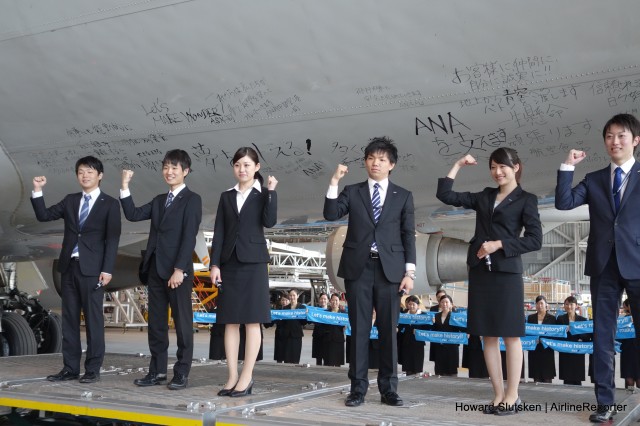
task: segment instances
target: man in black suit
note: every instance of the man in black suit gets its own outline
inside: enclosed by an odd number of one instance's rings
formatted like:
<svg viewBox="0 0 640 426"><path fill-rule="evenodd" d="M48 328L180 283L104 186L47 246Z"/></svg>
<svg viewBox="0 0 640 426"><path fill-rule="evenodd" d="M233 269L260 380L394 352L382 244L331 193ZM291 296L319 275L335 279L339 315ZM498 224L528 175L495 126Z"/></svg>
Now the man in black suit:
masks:
<svg viewBox="0 0 640 426"><path fill-rule="evenodd" d="M377 379L382 403L396 407L404 404L397 393L397 348L396 331L400 307L399 292L410 293L413 287L416 260L414 206L411 192L392 183L388 178L397 161L397 149L389 137L372 138L365 150L364 163L369 177L367 181L347 186L338 196L338 182L348 171L347 166L339 165L332 178L324 206L324 218L333 222L349 214L349 224L337 275L345 280L349 319L352 331L349 374L351 381L351 392L345 402L345 406L360 406L368 389L368 352L373 309L376 309L376 324L379 332L380 352L380 366Z"/></svg>
<svg viewBox="0 0 640 426"><path fill-rule="evenodd" d="M111 281L117 253L121 229L121 219L117 201L100 190L100 182L103 177L103 164L99 159L89 156L78 160L75 166L76 176L83 191L67 195L62 201L48 208L45 205L42 189L47 183L46 176L34 177L31 202L38 221L44 222L64 218L64 236L57 270L62 274L61 286L62 296L63 361L64 367L58 374L47 376L48 381L62 381L78 379L82 352L80 333L81 308L85 317L87 348L85 362L85 373L79 380L83 383L92 383L100 380L100 372L105 350L103 306L104 287Z"/></svg>
<svg viewBox="0 0 640 426"><path fill-rule="evenodd" d="M580 183L572 188L573 172L576 165L586 158L586 152L572 149L558 172L555 200L555 207L560 210L569 210L584 204L589 204L590 228L584 273L589 276L593 305L594 333L594 348L593 357L595 390L598 410L589 417L595 423L608 422L615 413L614 341L622 292L626 290L629 299L637 335L640 339L640 252L639 248L640 222L637 215L640 210L640 163L635 160L634 154L640 142L640 123L632 114L617 114L605 124L603 132L604 144L611 163L602 169L588 173Z"/></svg>
<svg viewBox="0 0 640 426"><path fill-rule="evenodd" d="M148 242L141 269L143 275L148 274L148 338L151 357L149 372L144 378L134 380L134 384L141 386L157 385L166 381L169 339L168 332L168 307L171 307L177 338L177 360L173 367L174 375L167 387L172 390L186 388L193 355L193 317L191 299L193 276L193 265L192 256L202 215L202 206L201 197L187 188L184 181L191 170L191 161L189 155L183 150L175 149L167 152L163 160L162 174L169 187L169 192L158 195L151 201L141 207L135 207L129 189L129 183L133 175L132 170L123 170L120 200L126 218L131 221L151 220Z"/></svg>

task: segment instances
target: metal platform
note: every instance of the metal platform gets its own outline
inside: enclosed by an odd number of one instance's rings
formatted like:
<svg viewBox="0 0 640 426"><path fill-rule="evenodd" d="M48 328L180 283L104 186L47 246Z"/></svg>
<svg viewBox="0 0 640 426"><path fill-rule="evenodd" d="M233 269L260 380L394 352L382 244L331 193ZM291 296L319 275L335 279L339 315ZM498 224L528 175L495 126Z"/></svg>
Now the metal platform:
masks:
<svg viewBox="0 0 640 426"><path fill-rule="evenodd" d="M593 388L525 383L521 384L520 395L529 411L506 417L486 416L477 407L488 402L492 394L489 380L436 377L401 377L399 392L405 403L403 407L389 407L380 403L380 396L373 381L366 398L366 404L351 409L343 405L349 385L345 368L299 366L259 362L255 369L253 395L243 398L217 397L216 393L226 381L226 365L216 362L194 361L187 390L171 391L164 386L137 388L131 381L145 375L149 360L147 356L107 354L100 382L93 384L81 384L77 381L54 383L45 380L46 375L59 371L62 364L61 354L45 355L0 358L0 405L99 418L117 419L131 423L173 425L381 425L473 425L556 424L560 425L587 424L591 406L581 411L585 404L594 404ZM617 390L616 400L624 408L615 418L615 425L632 424L640 415L640 395Z"/></svg>

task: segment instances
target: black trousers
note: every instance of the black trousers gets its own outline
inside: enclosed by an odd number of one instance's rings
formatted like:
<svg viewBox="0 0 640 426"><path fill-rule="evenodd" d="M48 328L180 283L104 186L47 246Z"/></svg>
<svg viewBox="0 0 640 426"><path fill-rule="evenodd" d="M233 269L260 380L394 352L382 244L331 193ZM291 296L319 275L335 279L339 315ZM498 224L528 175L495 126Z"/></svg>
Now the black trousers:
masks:
<svg viewBox="0 0 640 426"><path fill-rule="evenodd" d="M94 290L99 280L99 276L84 276L80 269L80 260L73 258L66 272L62 274L61 288L62 294L62 320L63 340L62 344L63 362L65 368L75 374L80 374L80 362L82 355L82 348L80 334L81 310L84 314L85 321L87 348L84 366L86 372L99 373L103 362L105 350L103 304L104 288Z"/></svg>
<svg viewBox="0 0 640 426"><path fill-rule="evenodd" d="M175 289L171 289L168 285L168 279L161 278L157 273L155 255L151 258L148 285L148 340L151 357L149 369L150 373L161 374L166 374L168 363L168 348L169 344L168 327L168 310L170 306L176 332L178 348L176 354L177 360L173 368L174 374L189 376L193 355L193 316L191 299L193 276L192 274L185 278L182 284Z"/></svg>
<svg viewBox="0 0 640 426"><path fill-rule="evenodd" d="M605 405L610 405L614 403L615 391L615 358L614 343L617 326L617 319L621 296L624 288L628 296L636 334L636 339L640 339L640 280L625 280L620 273L615 250L613 250L609 260L602 273L597 276L592 276L590 282L593 307L594 331L593 369L596 399L598 404Z"/></svg>
<svg viewBox="0 0 640 426"><path fill-rule="evenodd" d="M376 324L379 334L379 365L377 381L380 393L397 392L397 344L396 331L399 315L400 300L398 294L399 283L392 283L386 279L379 259L369 259L360 278L352 281L345 279L346 295L348 306L348 314L351 327L349 377L351 381L351 391L366 394L368 389L369 345L373 309L376 309Z"/></svg>

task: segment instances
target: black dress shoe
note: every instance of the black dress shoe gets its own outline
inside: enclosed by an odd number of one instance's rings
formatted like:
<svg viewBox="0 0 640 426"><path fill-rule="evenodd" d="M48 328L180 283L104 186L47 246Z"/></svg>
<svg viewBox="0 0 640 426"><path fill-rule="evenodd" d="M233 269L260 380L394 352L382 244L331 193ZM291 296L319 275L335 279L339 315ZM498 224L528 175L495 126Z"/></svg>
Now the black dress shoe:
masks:
<svg viewBox="0 0 640 426"><path fill-rule="evenodd" d="M79 380L80 383L94 383L99 381L100 377L99 373L91 372L85 372L85 373Z"/></svg>
<svg viewBox="0 0 640 426"><path fill-rule="evenodd" d="M612 421L615 414L617 414L617 410L612 407L607 408L599 409L590 415L589 420L594 423L606 423Z"/></svg>
<svg viewBox="0 0 640 426"><path fill-rule="evenodd" d="M496 406L492 403L484 405L483 414L486 414L491 415L495 414L497 410Z"/></svg>
<svg viewBox="0 0 640 426"><path fill-rule="evenodd" d="M162 384L166 381L167 377L166 374L148 373L144 378L140 379L135 379L134 384L138 386L144 387Z"/></svg>
<svg viewBox="0 0 640 426"><path fill-rule="evenodd" d="M497 408L494 414L498 416L504 416L517 414L520 409L520 404L521 406L522 402L519 397L513 404L500 403Z"/></svg>
<svg viewBox="0 0 640 426"><path fill-rule="evenodd" d="M171 390L177 390L184 389L187 387L188 381L188 377L184 375L178 374L174 374L174 376L170 382L168 383L167 388Z"/></svg>
<svg viewBox="0 0 640 426"><path fill-rule="evenodd" d="M249 395L252 393L252 388L254 383L253 379L252 379L249 384L244 390L240 391L236 390L232 390L229 395L231 397L241 397Z"/></svg>
<svg viewBox="0 0 640 426"><path fill-rule="evenodd" d="M397 393L393 392L388 392L383 395L381 395L381 403L391 406L400 406L404 405L402 400Z"/></svg>
<svg viewBox="0 0 640 426"><path fill-rule="evenodd" d="M364 394L363 394L359 392L351 392L345 401L345 406L352 407L356 407L361 405L364 404Z"/></svg>
<svg viewBox="0 0 640 426"><path fill-rule="evenodd" d="M47 380L50 381L54 382L61 381L66 381L75 380L79 378L79 374L77 373L73 373L69 370L63 369L58 373L54 375L51 375L47 376Z"/></svg>

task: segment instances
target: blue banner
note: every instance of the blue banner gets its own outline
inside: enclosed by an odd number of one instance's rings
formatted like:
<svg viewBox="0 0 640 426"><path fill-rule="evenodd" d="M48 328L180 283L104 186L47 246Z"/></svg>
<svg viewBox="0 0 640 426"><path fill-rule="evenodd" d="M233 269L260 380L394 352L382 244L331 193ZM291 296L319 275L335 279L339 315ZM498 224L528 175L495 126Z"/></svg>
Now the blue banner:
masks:
<svg viewBox="0 0 640 426"><path fill-rule="evenodd" d="M400 313L398 324L420 325L432 325L435 317L436 312L424 312L419 314Z"/></svg>
<svg viewBox="0 0 640 426"><path fill-rule="evenodd" d="M636 334L635 333L635 328L633 327L619 327L616 334L615 339L624 339L635 338Z"/></svg>
<svg viewBox="0 0 640 426"><path fill-rule="evenodd" d="M215 313L201 312L193 312L193 322L196 323L216 323L216 318L217 314Z"/></svg>
<svg viewBox="0 0 640 426"><path fill-rule="evenodd" d="M591 354L593 351L593 342L582 342L564 341L552 340L554 339L540 338L541 342L545 348L550 348L558 352L577 354Z"/></svg>
<svg viewBox="0 0 640 426"><path fill-rule="evenodd" d="M539 340L537 336L526 336L520 338L522 345L523 350L526 351L534 351L537 345L538 341ZM505 349L506 351L506 346Z"/></svg>
<svg viewBox="0 0 640 426"><path fill-rule="evenodd" d="M301 320L306 320L307 316L307 309L285 309L283 310L271 310L271 316L272 320L294 320L292 319Z"/></svg>
<svg viewBox="0 0 640 426"><path fill-rule="evenodd" d="M312 307L308 307L307 316L307 320L316 323L320 323L341 326L346 326L349 324L348 315L347 313L337 312L331 312L321 308Z"/></svg>
<svg viewBox="0 0 640 426"><path fill-rule="evenodd" d="M464 328L467 328L467 312L465 311L463 312L451 312L450 315L450 320L449 324L453 326Z"/></svg>
<svg viewBox="0 0 640 426"><path fill-rule="evenodd" d="M540 336L557 337L566 338L566 325L537 324L526 323L525 325L526 335L533 336Z"/></svg>
<svg viewBox="0 0 640 426"><path fill-rule="evenodd" d="M418 341L425 341L437 343L448 344L468 344L467 333L453 332L427 331L423 330L415 330L415 339Z"/></svg>
<svg viewBox="0 0 640 426"><path fill-rule="evenodd" d="M569 328L572 335L585 334L593 334L593 323L592 319L587 321L578 321L570 322Z"/></svg>
<svg viewBox="0 0 640 426"><path fill-rule="evenodd" d="M617 320L618 328L633 327L633 323L632 316L628 315L629 316L619 316Z"/></svg>
<svg viewBox="0 0 640 426"><path fill-rule="evenodd" d="M378 329L374 326L373 326L370 333L370 340L377 340L378 338ZM347 325L345 330L345 334L348 336L351 336L351 329L350 325Z"/></svg>

